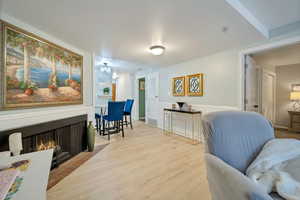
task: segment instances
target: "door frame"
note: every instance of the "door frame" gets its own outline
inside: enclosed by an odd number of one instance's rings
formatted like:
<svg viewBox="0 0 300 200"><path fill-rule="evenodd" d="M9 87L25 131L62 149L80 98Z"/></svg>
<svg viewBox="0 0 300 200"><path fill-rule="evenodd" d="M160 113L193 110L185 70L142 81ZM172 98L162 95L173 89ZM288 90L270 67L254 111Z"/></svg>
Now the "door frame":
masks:
<svg viewBox="0 0 300 200"><path fill-rule="evenodd" d="M276 73L273 72L269 70L262 68L260 73L259 80L259 88L260 86L259 98L260 108L262 109L262 97L263 99L262 88L263 78L264 74L266 74L272 76L274 82L272 90L273 90L273 117L274 121L271 123L276 124L276 93L276 82L277 76L276 78ZM261 113L263 111L261 110L260 110Z"/></svg>
<svg viewBox="0 0 300 200"><path fill-rule="evenodd" d="M252 54L277 48L289 45L292 45L300 42L300 36L295 36L297 37L293 37L285 39L284 39L277 41L273 41L254 47L246 49L243 50L239 52L239 67L240 73L239 71L240 79L240 89L239 87L240 94L238 95L239 109L245 111L245 70L246 58L245 60L246 55Z"/></svg>
<svg viewBox="0 0 300 200"><path fill-rule="evenodd" d="M250 99L246 99L247 91L246 86L247 88L247 79L246 81L247 73L247 69L249 69L249 62L246 61L250 60L246 58L250 58L252 67L255 69L256 73L256 84L258 88L257 87L256 94L256 100L257 100L256 104L258 105L257 110L252 112L260 112L261 110L261 90L261 80L260 82L261 76L261 71L260 66L258 66L256 62L252 57L251 55L247 55L245 56L244 77L245 77L244 80L244 104L243 108L246 112L247 108L247 105L245 105L249 102L245 102L249 100Z"/></svg>

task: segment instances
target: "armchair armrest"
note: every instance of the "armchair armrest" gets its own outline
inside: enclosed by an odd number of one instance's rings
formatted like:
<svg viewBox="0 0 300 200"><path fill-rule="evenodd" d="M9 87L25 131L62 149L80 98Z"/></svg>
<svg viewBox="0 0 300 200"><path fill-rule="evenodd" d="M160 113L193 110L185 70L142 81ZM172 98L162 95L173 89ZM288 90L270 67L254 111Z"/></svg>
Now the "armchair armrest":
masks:
<svg viewBox="0 0 300 200"><path fill-rule="evenodd" d="M212 200L269 200L273 200L271 196L270 196L264 191L260 188L247 177L236 169L230 166L220 159L210 154L206 153L205 156L207 171L207 178L209 183L210 191L212 196Z"/></svg>

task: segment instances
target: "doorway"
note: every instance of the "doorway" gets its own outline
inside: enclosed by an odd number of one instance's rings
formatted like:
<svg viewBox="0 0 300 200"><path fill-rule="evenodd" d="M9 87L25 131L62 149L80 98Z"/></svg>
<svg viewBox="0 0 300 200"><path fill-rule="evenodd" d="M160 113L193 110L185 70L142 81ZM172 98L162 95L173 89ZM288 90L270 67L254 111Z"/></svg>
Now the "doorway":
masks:
<svg viewBox="0 0 300 200"><path fill-rule="evenodd" d="M296 99L292 98L292 93L300 93L300 86L298 89L297 85L300 85L300 43L295 43L286 45L275 48L245 54L244 60L244 110L247 111L257 112L261 114L270 121L275 129L276 137L290 137L300 139L300 128L293 126L296 122L291 113L300 114L300 109L296 109L292 106L296 103L300 103L300 97Z"/></svg>
<svg viewBox="0 0 300 200"><path fill-rule="evenodd" d="M145 100L145 78L142 78L138 79L138 81L139 86L138 88L139 90L138 89L139 96L139 120L141 121L145 121L145 113L146 109Z"/></svg>
<svg viewBox="0 0 300 200"><path fill-rule="evenodd" d="M266 117L270 121L275 124L276 102L276 79L275 66L271 69L260 64L262 62L257 62L256 57L252 55L247 55L245 61L246 61L245 66L245 107L244 107L246 111L256 112L260 113Z"/></svg>

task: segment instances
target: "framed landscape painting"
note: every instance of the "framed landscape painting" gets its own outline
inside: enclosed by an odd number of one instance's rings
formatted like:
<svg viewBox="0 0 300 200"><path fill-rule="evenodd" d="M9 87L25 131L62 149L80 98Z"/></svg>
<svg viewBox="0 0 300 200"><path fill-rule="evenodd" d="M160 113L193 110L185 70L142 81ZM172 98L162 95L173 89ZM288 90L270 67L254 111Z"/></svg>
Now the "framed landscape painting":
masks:
<svg viewBox="0 0 300 200"><path fill-rule="evenodd" d="M83 100L82 85L83 57L79 55L32 34L6 23L1 24L3 55L2 53L1 77L3 85L2 92L2 109L32 108L33 107L62 105L73 104L82 104Z"/></svg>

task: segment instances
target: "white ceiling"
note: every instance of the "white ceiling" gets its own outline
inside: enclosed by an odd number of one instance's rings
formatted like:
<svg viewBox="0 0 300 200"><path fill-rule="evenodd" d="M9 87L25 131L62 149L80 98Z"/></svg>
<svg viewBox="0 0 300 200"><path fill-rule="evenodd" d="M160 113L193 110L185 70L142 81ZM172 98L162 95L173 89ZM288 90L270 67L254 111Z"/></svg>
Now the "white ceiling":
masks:
<svg viewBox="0 0 300 200"><path fill-rule="evenodd" d="M95 61L95 66L99 68L100 68L105 65L103 64L105 63L110 67L112 68L114 72L130 72L132 73L152 66L148 66L144 64L135 62L118 59L110 58L104 58L100 56L96 56Z"/></svg>
<svg viewBox="0 0 300 200"><path fill-rule="evenodd" d="M278 28L283 26L288 25L295 23L300 22L300 0L239 0L256 18L270 30Z"/></svg>
<svg viewBox="0 0 300 200"><path fill-rule="evenodd" d="M111 59L123 60L134 63L133 65L164 66L175 64L197 57L208 55L223 50L250 44L266 38L260 33L242 17L239 13L223 0L159 0L75 0L3 0L2 11L9 16L16 18L56 37L90 52L94 52L99 57L103 57ZM156 57L151 55L147 49L152 45L163 43L166 48L165 55ZM227 33L222 32L222 26L228 27Z"/></svg>

